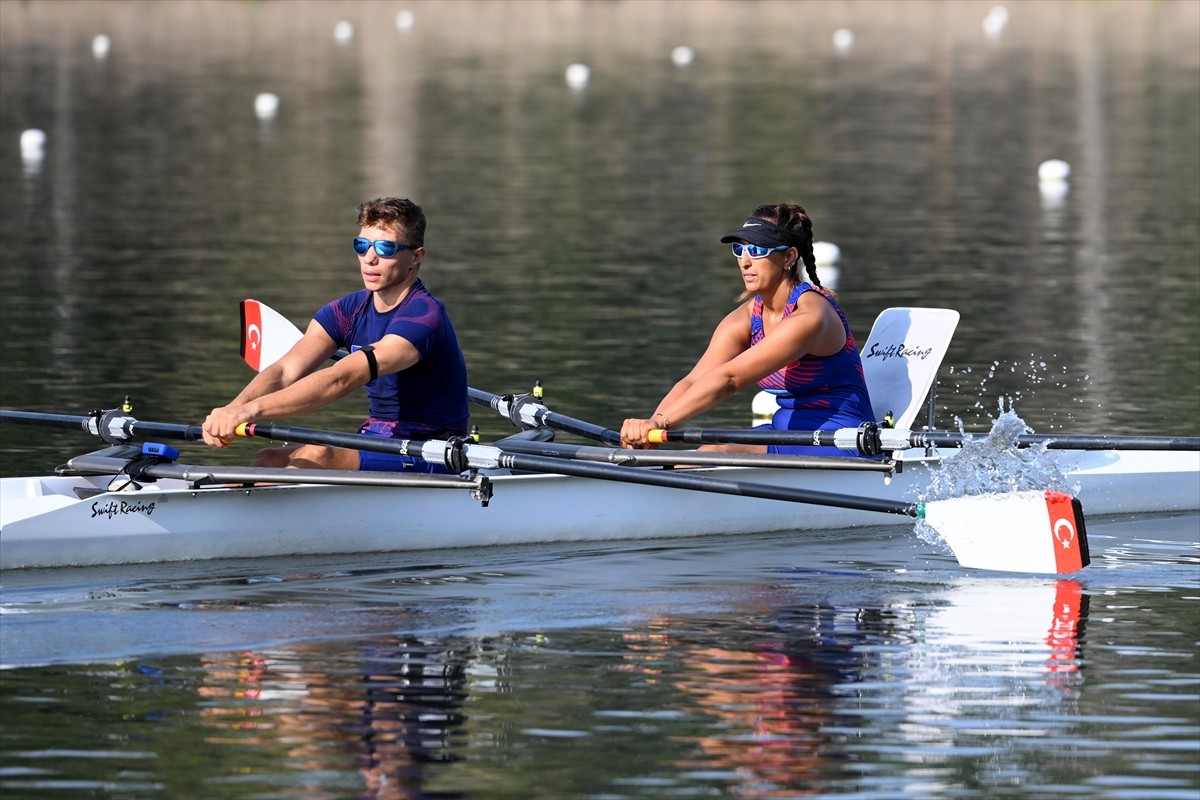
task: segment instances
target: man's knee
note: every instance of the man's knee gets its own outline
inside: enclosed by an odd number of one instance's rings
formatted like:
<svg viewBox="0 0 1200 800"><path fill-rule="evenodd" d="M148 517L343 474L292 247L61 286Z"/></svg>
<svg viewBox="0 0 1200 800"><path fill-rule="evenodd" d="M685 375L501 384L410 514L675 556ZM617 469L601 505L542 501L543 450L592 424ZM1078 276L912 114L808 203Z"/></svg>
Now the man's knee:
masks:
<svg viewBox="0 0 1200 800"><path fill-rule="evenodd" d="M251 465L257 467L282 468L290 466L292 461L293 455L296 450L296 447L286 447L282 448L266 448L258 452L253 459Z"/></svg>
<svg viewBox="0 0 1200 800"><path fill-rule="evenodd" d="M270 448L260 451L255 457L252 465L277 468L309 468L355 470L359 468L357 451L347 450L319 445L299 445L281 448Z"/></svg>

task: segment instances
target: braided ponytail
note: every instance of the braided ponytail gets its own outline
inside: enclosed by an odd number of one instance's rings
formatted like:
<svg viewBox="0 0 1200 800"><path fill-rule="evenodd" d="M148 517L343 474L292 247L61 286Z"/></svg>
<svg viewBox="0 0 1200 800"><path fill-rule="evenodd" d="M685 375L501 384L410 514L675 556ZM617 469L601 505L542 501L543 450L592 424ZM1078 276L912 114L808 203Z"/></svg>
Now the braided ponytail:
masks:
<svg viewBox="0 0 1200 800"><path fill-rule="evenodd" d="M795 238L794 245L799 253L799 260L804 263L808 279L814 286L822 287L818 277L813 245L812 222L804 208L796 203L778 203L772 204L760 205L751 212L751 216L765 219L789 230ZM792 264L789 270L789 280L798 285L801 281L798 262Z"/></svg>

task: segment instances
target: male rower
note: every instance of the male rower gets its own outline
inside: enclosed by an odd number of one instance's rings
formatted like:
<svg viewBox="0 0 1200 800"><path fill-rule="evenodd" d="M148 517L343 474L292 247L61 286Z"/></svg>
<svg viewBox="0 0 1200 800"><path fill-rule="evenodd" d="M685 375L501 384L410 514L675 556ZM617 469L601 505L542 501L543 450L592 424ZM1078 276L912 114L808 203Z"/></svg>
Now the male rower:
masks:
<svg viewBox="0 0 1200 800"><path fill-rule="evenodd" d="M234 438L237 425L266 418L289 417L315 411L366 385L370 412L358 433L400 439L437 439L466 434L469 414L466 365L452 324L441 301L428 291L418 275L424 255L425 212L407 198L380 198L362 204L358 212L358 236L352 241L365 287L333 301L317 311L302 338L283 357L260 372L228 405L213 409L203 424L203 440L211 446L224 447ZM449 472L444 465L431 465L416 457L306 444L261 450L254 459L254 466L366 470ZM326 369L319 369L341 347L352 352Z"/></svg>

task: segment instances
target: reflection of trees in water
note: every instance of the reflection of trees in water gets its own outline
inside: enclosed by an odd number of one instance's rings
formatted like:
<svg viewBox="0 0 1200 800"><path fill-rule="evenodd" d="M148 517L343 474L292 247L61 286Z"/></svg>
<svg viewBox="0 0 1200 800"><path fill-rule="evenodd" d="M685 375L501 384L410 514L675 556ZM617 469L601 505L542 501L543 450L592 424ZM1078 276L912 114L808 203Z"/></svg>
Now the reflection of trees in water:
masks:
<svg viewBox="0 0 1200 800"><path fill-rule="evenodd" d="M206 738L211 744L226 741L241 748L257 746L270 756L278 773L287 773L286 785L303 787L308 798L343 796L329 780L341 784L346 771L357 769L365 784L358 796L381 800L425 798L426 764L452 762L451 741L467 720L461 709L466 698L467 668L472 648L413 638L367 641L341 663L330 661L326 650L299 648L205 657L206 679L199 693L213 702L203 712L221 733ZM241 752L238 759L258 760ZM347 753L356 763L346 764Z"/></svg>

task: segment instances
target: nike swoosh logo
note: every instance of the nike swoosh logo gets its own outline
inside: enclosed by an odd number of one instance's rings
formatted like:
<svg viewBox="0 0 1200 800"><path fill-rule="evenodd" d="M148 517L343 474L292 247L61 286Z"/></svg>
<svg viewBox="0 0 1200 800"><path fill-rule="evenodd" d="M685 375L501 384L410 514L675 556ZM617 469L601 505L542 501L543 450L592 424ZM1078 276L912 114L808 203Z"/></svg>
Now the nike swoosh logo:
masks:
<svg viewBox="0 0 1200 800"><path fill-rule="evenodd" d="M759 226L762 224L758 223L746 223L741 227L752 227Z"/></svg>

